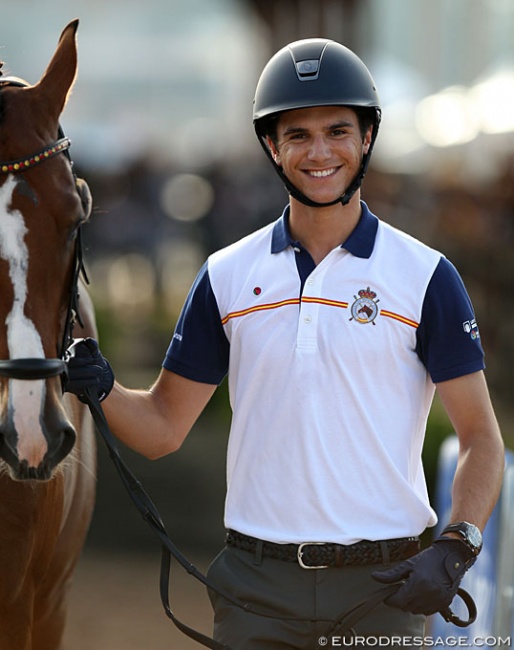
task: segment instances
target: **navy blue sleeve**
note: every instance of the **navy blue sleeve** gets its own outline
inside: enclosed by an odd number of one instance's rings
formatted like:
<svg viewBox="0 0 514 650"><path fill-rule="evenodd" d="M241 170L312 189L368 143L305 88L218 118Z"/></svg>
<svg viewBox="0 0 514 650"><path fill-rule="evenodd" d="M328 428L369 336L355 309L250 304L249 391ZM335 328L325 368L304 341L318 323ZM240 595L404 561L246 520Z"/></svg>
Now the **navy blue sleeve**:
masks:
<svg viewBox="0 0 514 650"><path fill-rule="evenodd" d="M417 331L417 354L427 369L434 383L451 379L484 369L484 355L471 301L460 276L454 266L445 258L441 258L428 286L423 305L421 321Z"/></svg>
<svg viewBox="0 0 514 650"><path fill-rule="evenodd" d="M208 273L207 263L205 263L199 272L184 304L165 358L162 364L164 368L194 381L211 384L219 384L228 372L229 350L229 343L222 326L218 305L212 289Z"/></svg>

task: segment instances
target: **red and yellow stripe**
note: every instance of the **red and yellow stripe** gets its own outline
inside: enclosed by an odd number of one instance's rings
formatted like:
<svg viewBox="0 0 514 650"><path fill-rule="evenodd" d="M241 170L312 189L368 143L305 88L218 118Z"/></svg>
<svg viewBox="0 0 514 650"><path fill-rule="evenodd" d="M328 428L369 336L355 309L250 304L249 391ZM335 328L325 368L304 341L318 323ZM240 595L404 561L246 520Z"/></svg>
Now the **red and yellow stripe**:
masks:
<svg viewBox="0 0 514 650"><path fill-rule="evenodd" d="M229 320L242 317L252 313L271 310L293 305L300 305L300 298L292 298L271 303L266 303L250 307L242 310L231 312L222 319L222 324L225 325ZM304 297L301 300L303 303L318 304L344 309L349 307L349 302L313 297ZM394 312L383 309L379 311L379 315L398 321L414 328L418 327L420 323Z"/></svg>
<svg viewBox="0 0 514 650"><path fill-rule="evenodd" d="M303 297L301 302L308 303L313 303L325 305L340 308L344 308L344 309L348 308L349 304L348 302L332 300L328 299L311 297Z"/></svg>
<svg viewBox="0 0 514 650"><path fill-rule="evenodd" d="M233 318L237 318L248 315L248 314L260 311L265 311L275 309L286 306L293 305L299 305L301 299L297 298L279 301L272 303L267 303L253 306L243 310L232 312L226 315L222 320L223 325Z"/></svg>
<svg viewBox="0 0 514 650"><path fill-rule="evenodd" d="M414 328L418 328L419 324L415 321L399 314L386 310L380 310L379 315L394 319L407 325Z"/></svg>

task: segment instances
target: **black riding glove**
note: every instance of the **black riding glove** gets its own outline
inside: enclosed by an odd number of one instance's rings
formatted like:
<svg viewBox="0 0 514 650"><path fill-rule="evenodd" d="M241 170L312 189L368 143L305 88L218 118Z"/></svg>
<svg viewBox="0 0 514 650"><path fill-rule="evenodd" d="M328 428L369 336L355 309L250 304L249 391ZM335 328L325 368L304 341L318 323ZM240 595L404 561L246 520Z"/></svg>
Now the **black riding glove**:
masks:
<svg viewBox="0 0 514 650"><path fill-rule="evenodd" d="M397 592L387 598L384 602L389 605L410 613L429 615L439 612L447 611L458 589L465 572L474 564L476 558L471 550L460 540L447 537L440 537L434 541L432 545L409 559L388 570L373 572L372 577L381 583L392 584L398 582L402 583Z"/></svg>
<svg viewBox="0 0 514 650"><path fill-rule="evenodd" d="M83 339L76 339L68 349L66 355L67 375L64 381L64 391L76 394L81 401L85 402L84 394L87 387L96 389L99 400L105 399L114 385L114 374L109 363L100 352L97 341L91 337Z"/></svg>

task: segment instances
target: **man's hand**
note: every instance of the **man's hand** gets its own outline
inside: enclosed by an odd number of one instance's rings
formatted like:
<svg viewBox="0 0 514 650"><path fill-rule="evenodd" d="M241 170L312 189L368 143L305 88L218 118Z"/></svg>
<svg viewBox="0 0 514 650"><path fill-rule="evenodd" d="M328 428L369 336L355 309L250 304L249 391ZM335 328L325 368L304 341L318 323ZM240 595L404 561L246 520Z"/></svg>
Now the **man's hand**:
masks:
<svg viewBox="0 0 514 650"><path fill-rule="evenodd" d="M114 384L114 374L109 363L100 352L97 341L91 337L83 339L75 339L72 345L68 348L66 356L67 370L67 375L64 381L64 391L76 394L81 401L85 401L84 396L86 388L94 388L97 392L98 397L101 402L110 392Z"/></svg>
<svg viewBox="0 0 514 650"><path fill-rule="evenodd" d="M371 577L384 584L402 583L397 592L385 599L386 604L411 613L429 615L447 610L456 594L464 574L472 565L476 559L471 550L460 540L447 537L438 537L431 546L409 559L388 570L374 572Z"/></svg>

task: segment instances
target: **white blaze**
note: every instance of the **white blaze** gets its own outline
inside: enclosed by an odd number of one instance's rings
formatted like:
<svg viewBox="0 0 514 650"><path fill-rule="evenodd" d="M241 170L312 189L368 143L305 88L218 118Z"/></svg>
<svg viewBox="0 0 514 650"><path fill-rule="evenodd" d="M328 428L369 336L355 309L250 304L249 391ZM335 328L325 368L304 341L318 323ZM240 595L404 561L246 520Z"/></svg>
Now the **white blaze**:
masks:
<svg viewBox="0 0 514 650"><path fill-rule="evenodd" d="M41 338L33 322L25 316L24 309L27 297L27 278L29 258L28 250L24 238L27 230L21 211L9 209L16 181L13 175L9 175L0 190L0 257L7 261L14 294L13 308L6 318L7 340L10 358L45 358ZM27 460L29 467L37 467L43 459L48 447L40 422L45 396L46 386L44 380L33 380L27 381L10 379L9 384L9 407L18 436L18 455L20 460Z"/></svg>

